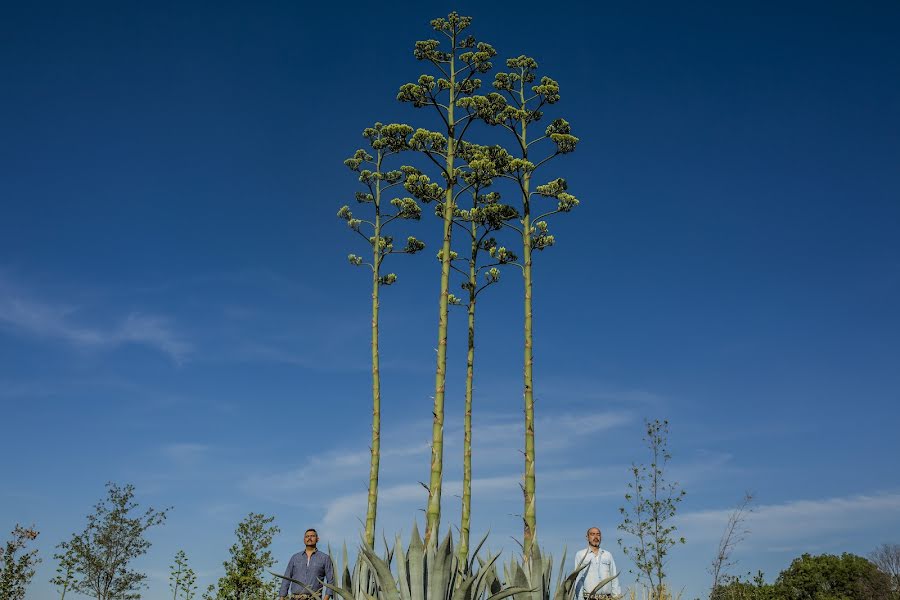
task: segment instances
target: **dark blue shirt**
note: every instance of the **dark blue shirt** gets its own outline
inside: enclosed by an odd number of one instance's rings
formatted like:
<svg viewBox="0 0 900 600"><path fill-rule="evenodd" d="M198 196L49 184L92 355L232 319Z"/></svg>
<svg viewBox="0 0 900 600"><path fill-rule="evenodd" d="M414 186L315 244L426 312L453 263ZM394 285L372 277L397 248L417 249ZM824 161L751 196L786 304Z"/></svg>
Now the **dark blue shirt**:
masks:
<svg viewBox="0 0 900 600"><path fill-rule="evenodd" d="M311 590L318 592L323 588L322 580L329 584L334 585L334 576L332 560L328 554L318 550L308 557L305 550L292 555L284 574L287 577L302 582ZM299 584L286 580L282 580L279 596L284 597L288 595L288 588L292 594L309 594L309 590ZM326 589L324 595L334 595L331 590Z"/></svg>

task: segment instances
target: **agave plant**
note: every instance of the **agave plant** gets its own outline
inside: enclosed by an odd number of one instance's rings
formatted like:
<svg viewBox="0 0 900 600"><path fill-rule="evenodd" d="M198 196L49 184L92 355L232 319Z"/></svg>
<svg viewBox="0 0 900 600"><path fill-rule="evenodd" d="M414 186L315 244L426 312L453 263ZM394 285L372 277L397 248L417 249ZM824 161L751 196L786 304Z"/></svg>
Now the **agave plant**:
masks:
<svg viewBox="0 0 900 600"><path fill-rule="evenodd" d="M414 523L409 544L404 552L402 541L397 537L392 549L385 544L385 555L380 558L370 546L362 544L355 564L351 572L345 547L340 571L340 579L333 585L323 584L345 600L501 600L513 596L524 598L532 591L527 587L503 585L497 576L495 566L498 556L481 559L477 556L488 536L483 537L472 554L472 558L462 563L454 551L450 532L439 545L432 541L425 545ZM396 557L396 576L392 568L393 558ZM303 584L292 579L279 575L283 579Z"/></svg>
<svg viewBox="0 0 900 600"><path fill-rule="evenodd" d="M504 577L513 587L526 589L525 593L517 593L513 600L575 600L575 583L580 573L588 566L588 562L580 563L575 570L567 574L565 570L566 551L564 551L560 561L555 586L553 582L553 559L552 555L543 556L536 541L531 546L531 555L529 560L518 561L514 559L504 565ZM590 593L595 593L619 575L602 579Z"/></svg>

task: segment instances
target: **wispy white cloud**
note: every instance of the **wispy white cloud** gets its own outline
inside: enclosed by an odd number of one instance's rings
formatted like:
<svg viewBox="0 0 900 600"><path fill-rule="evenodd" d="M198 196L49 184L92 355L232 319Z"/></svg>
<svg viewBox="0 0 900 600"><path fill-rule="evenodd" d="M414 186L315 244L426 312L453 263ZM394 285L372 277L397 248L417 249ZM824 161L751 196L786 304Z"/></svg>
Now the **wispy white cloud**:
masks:
<svg viewBox="0 0 900 600"><path fill-rule="evenodd" d="M163 445L160 450L161 454L169 460L178 465L183 466L192 466L203 460L209 453L211 449L210 445L195 443L173 443Z"/></svg>
<svg viewBox="0 0 900 600"><path fill-rule="evenodd" d="M784 551L795 548L810 548L812 544L824 537L841 535L867 528L894 527L900 523L900 492L884 492L872 494L861 494L812 500L806 499L794 500L778 504L758 505L747 518L746 524L751 533L746 542L746 546L775 551ZM718 540L732 509L718 509L686 513L678 518L679 529L693 541L700 543L713 543Z"/></svg>
<svg viewBox="0 0 900 600"><path fill-rule="evenodd" d="M178 364L183 364L191 350L191 345L173 330L170 321L164 317L137 313L128 314L113 324L105 327L85 325L78 320L79 306L49 303L38 299L0 277L0 325L26 335L59 340L80 348L110 348L128 344L138 344L153 348L167 355Z"/></svg>
<svg viewBox="0 0 900 600"><path fill-rule="evenodd" d="M370 453L367 445L362 444L342 451L331 451L307 457L302 465L278 472L253 475L243 482L242 487L246 492L290 504L307 504L311 501L300 492L325 486L331 488L350 482L367 481ZM389 479L393 477L406 479L410 472L419 469L430 451L430 422L408 423L401 436L398 432L382 432L381 477ZM554 434L538 442L542 450L564 448L580 443L584 436L617 427L633 420L633 416L623 412L600 412L579 415L564 413L538 419L538 428ZM480 468L501 467L519 461L521 455L515 450L521 442L523 425L520 421L497 415L485 415L485 425L475 425L473 433L479 452L478 460ZM461 451L462 431L453 425L445 433L445 454L452 457ZM406 440L395 446L392 440Z"/></svg>
<svg viewBox="0 0 900 600"><path fill-rule="evenodd" d="M306 504L311 501L301 492L339 485L345 482L363 480L369 469L370 453L367 448L351 451L331 451L309 457L302 466L281 472L252 475L242 483L242 488L249 493L285 502ZM391 468L403 468L403 458L426 455L429 451L429 445L419 443L384 449L381 454L382 464L391 465L391 459L398 459Z"/></svg>

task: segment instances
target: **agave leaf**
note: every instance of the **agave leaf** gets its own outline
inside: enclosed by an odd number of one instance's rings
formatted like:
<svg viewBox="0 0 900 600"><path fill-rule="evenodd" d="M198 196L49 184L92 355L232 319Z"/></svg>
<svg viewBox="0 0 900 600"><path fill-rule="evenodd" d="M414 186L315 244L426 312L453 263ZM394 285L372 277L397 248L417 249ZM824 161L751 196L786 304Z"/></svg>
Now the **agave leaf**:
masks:
<svg viewBox="0 0 900 600"><path fill-rule="evenodd" d="M567 556L567 548L564 546L563 552L561 560L559 564L559 568L556 585L554 589L558 591L562 583L564 573L566 554Z"/></svg>
<svg viewBox="0 0 900 600"><path fill-rule="evenodd" d="M530 590L531 586L526 574L522 568L519 564L515 564L515 567L513 577L513 586Z"/></svg>
<svg viewBox="0 0 900 600"><path fill-rule="evenodd" d="M452 593L452 600L472 600L472 587L475 581L475 577L469 576L465 576L460 583Z"/></svg>
<svg viewBox="0 0 900 600"><path fill-rule="evenodd" d="M398 535L395 541L394 553L398 558L397 564L399 589L401 600L411 600L410 595L410 590L409 577L407 569L407 561L404 555L400 536Z"/></svg>
<svg viewBox="0 0 900 600"><path fill-rule="evenodd" d="M342 586L346 589L353 589L353 585L350 573L349 568L345 566L342 579Z"/></svg>
<svg viewBox="0 0 900 600"><path fill-rule="evenodd" d="M385 561L377 556L370 548L363 546L361 550L365 558L374 571L378 586L381 591L380 596L382 600L400 600L400 595L389 566Z"/></svg>
<svg viewBox="0 0 900 600"><path fill-rule="evenodd" d="M513 586L505 589L488 597L487 600L503 600L503 599L516 594L524 594L528 593L532 591L529 587L521 587Z"/></svg>
<svg viewBox="0 0 900 600"><path fill-rule="evenodd" d="M499 555L484 560L478 557L480 567L479 576L483 578L485 587L489 588L492 594L499 592L502 586L497 575L495 564L499 557ZM480 590L476 596L480 598L483 598L483 590Z"/></svg>
<svg viewBox="0 0 900 600"><path fill-rule="evenodd" d="M493 557L489 557L487 561L484 561L479 558L480 567L475 577L476 578L472 594L475 599L481 599L485 597L486 588L492 588L492 583L496 578L496 574L494 568L494 563L498 560L499 555ZM498 590L491 589L491 593L496 593L501 587L497 581L498 586Z"/></svg>
<svg viewBox="0 0 900 600"><path fill-rule="evenodd" d="M529 583L532 590L530 595L532 600L543 600L543 576L544 570L543 559L536 538L533 537L531 547L531 560L526 563L525 567L527 571Z"/></svg>
<svg viewBox="0 0 900 600"><path fill-rule="evenodd" d="M581 572L588 567L589 563L581 561L575 571L572 572L564 579L562 587L558 588L554 597L554 600L571 600L574 593L574 582Z"/></svg>
<svg viewBox="0 0 900 600"><path fill-rule="evenodd" d="M477 545L475 549L472 553L471 559L469 560L468 567L468 572L473 574L474 570L474 565L476 558L482 547L486 541L490 532L489 530Z"/></svg>
<svg viewBox="0 0 900 600"><path fill-rule="evenodd" d="M407 571L409 576L410 596L410 600L425 600L425 548L418 531L417 525L414 521L411 537L407 552Z"/></svg>
<svg viewBox="0 0 900 600"><path fill-rule="evenodd" d="M391 564L393 556L393 548L389 546L385 535L383 533L383 540L385 556L385 562L389 565Z"/></svg>
<svg viewBox="0 0 900 600"><path fill-rule="evenodd" d="M275 576L297 584L301 586L306 589L308 593L315 595L317 594L317 592L304 583L298 580L276 573L270 570L269 573Z"/></svg>
<svg viewBox="0 0 900 600"><path fill-rule="evenodd" d="M334 591L336 595L340 595L346 600L355 600L355 596L353 592L346 588L325 583L324 587Z"/></svg>
<svg viewBox="0 0 900 600"><path fill-rule="evenodd" d="M453 555L451 534L449 530L443 541L437 549L432 549L429 553L429 558L434 558L429 561L427 572L428 581L427 600L448 600L452 586L452 571Z"/></svg>
<svg viewBox="0 0 900 600"><path fill-rule="evenodd" d="M591 590L590 594L596 594L603 586L617 578L619 575L617 572L617 574L606 578L602 580Z"/></svg>

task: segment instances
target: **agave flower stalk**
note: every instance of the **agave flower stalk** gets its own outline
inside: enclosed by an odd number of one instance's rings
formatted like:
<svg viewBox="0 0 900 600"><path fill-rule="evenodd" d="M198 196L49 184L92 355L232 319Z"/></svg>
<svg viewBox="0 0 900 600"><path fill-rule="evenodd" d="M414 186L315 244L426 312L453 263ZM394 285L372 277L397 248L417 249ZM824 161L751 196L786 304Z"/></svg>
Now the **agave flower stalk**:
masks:
<svg viewBox="0 0 900 600"><path fill-rule="evenodd" d="M431 27L446 39L447 51L442 50L438 40L431 39L415 42L414 55L418 60L428 62L441 74L437 77L426 74L421 75L416 82L403 85L398 94L398 100L410 103L417 108L432 107L439 117L440 131L417 130L410 141L411 148L421 152L440 172L446 183L441 211L443 230L440 258L441 264L438 329L430 472L427 503L425 541L436 539L440 521L443 468L443 434L447 352L447 341L452 227L457 181L457 149L474 117L470 111L457 111L459 100L474 93L482 83L476 76L489 70L492 66L490 60L496 53L490 45L476 41L474 37L463 33L470 26L471 18L452 12L445 18L431 20Z"/></svg>
<svg viewBox="0 0 900 600"><path fill-rule="evenodd" d="M348 258L352 265L370 267L372 275L371 312L372 403L373 407L370 469L364 539L369 546L374 546L380 460L381 396L379 358L379 329L380 287L394 284L397 280L396 273L383 274L382 267L387 256L393 254L414 254L424 249L424 244L414 237L408 237L405 247L395 250L393 237L384 233L386 227L394 220L419 220L421 215L421 208L413 197L393 198L386 207L384 202L385 194L392 188L404 182L403 170L385 170L385 160L390 156L408 149L408 138L414 132L411 126L400 124L383 125L377 122L373 127L364 129L363 135L368 141L374 155L361 148L344 163L354 171L367 191L355 193L357 202L372 205L372 220L357 219L346 204L338 212L338 217L346 221L350 229L365 239L371 247L371 263L352 253ZM371 235L364 233L363 228L370 229Z"/></svg>
<svg viewBox="0 0 900 600"><path fill-rule="evenodd" d="M484 192L492 184L494 178L503 173L510 158L503 148L463 144L460 149L466 160L469 168L460 176L465 184L459 195L468 192L472 201L470 209L455 209L454 224L461 228L469 242L468 257L463 259L454 254L452 258L454 262L465 262L465 270L452 263L451 267L466 277L462 287L466 293L467 325L468 334L466 369L463 454L462 499L458 555L460 563L465 563L468 557L471 520L472 440L472 412L474 387L476 303L479 294L500 280L500 266L515 262L516 256L499 245L490 234L501 229L504 222L515 218L519 215L515 209L500 202L500 195L496 192ZM486 253L489 257L485 264L480 264ZM461 304L460 300L451 296L451 302Z"/></svg>
<svg viewBox="0 0 900 600"><path fill-rule="evenodd" d="M506 177L515 181L520 192L520 228L510 223L506 225L518 231L522 241L522 271L524 283L524 320L523 387L525 436L524 445L523 518L524 532L523 536L524 556L528 559L536 530L535 479L535 438L533 361L533 290L532 261L533 252L542 250L554 244L555 238L550 233L545 219L557 213L568 212L578 205L578 200L567 192L567 182L563 179L556 179L546 184L533 187L533 179L536 171L553 158L573 151L579 139L571 135L569 123L562 119L556 119L536 138L529 140L529 126L543 118L542 108L560 100L558 83L549 77L544 77L534 86L537 61L525 55L505 61L510 71L496 74L493 85L499 91L472 100L472 107L486 123L507 129L515 141ZM532 202L535 196L556 199L557 206L534 217ZM535 160L533 146L546 140L551 141L556 148Z"/></svg>

